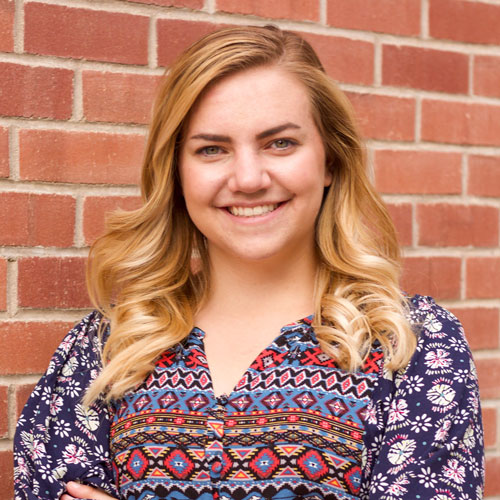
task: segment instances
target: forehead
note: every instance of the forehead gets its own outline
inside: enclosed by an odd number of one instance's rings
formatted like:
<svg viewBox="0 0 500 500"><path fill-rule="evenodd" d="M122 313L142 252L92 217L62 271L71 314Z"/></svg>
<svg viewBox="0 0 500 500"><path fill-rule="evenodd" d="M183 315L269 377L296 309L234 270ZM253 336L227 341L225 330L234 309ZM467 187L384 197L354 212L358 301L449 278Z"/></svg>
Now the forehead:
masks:
<svg viewBox="0 0 500 500"><path fill-rule="evenodd" d="M235 127L243 125L260 124L264 126L269 122L279 120L310 122L312 118L310 97L307 89L297 76L277 66L262 66L241 71L227 76L208 87L199 98L193 107L189 116L187 129L191 132L193 128L210 126L211 128L226 125Z"/></svg>

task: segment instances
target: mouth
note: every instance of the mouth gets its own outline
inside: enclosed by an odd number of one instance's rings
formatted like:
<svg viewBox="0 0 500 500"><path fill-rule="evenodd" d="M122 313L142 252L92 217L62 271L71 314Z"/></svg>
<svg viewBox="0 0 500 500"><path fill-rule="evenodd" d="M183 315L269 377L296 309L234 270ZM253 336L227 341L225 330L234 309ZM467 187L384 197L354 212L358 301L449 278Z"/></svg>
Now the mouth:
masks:
<svg viewBox="0 0 500 500"><path fill-rule="evenodd" d="M274 203L272 204L266 204L250 207L230 206L226 207L227 211L233 215L239 217L255 217L264 215L274 211L283 203Z"/></svg>

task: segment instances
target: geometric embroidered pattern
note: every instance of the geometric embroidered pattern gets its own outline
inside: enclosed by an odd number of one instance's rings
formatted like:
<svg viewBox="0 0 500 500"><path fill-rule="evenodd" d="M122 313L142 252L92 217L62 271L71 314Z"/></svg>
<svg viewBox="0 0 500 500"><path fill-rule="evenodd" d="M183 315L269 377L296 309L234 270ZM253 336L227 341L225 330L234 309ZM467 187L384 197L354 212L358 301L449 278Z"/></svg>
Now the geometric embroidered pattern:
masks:
<svg viewBox="0 0 500 500"><path fill-rule="evenodd" d="M203 332L195 328L182 344L165 352L159 359L154 371L140 387L117 405L111 431L111 448L116 479L122 496L129 498L169 498L206 500L219 497L237 500L302 497L323 499L356 498L361 484L361 458L366 410L375 382L382 368L382 353L375 348L365 362L364 370L348 374L337 367L334 360L322 353L310 324L310 317L284 328L272 344L262 352L242 376L233 393L215 398L204 351Z"/></svg>

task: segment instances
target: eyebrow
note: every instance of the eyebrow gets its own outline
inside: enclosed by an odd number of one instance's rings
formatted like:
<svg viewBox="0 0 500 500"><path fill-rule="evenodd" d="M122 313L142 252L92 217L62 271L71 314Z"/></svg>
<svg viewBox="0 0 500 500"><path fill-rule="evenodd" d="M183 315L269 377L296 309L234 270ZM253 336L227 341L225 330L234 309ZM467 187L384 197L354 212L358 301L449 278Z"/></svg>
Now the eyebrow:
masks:
<svg viewBox="0 0 500 500"><path fill-rule="evenodd" d="M288 129L300 129L301 127L293 122L288 122L266 130L256 135L256 139L260 140L276 134ZM227 143L232 142L229 136L214 134L208 134L202 133L191 136L190 139L200 139L208 141Z"/></svg>

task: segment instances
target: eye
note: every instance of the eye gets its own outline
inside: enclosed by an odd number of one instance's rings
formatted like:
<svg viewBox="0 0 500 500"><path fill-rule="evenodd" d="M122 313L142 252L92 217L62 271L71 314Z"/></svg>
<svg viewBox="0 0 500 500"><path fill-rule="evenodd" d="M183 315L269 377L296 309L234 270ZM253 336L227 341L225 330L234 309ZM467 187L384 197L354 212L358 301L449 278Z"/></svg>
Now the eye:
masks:
<svg viewBox="0 0 500 500"><path fill-rule="evenodd" d="M270 144L271 148L278 150L286 150L296 145L298 143L290 139L280 138L275 140Z"/></svg>
<svg viewBox="0 0 500 500"><path fill-rule="evenodd" d="M196 153L199 154L206 156L213 156L219 154L222 150L219 146L211 145L210 146L206 146L197 150Z"/></svg>

